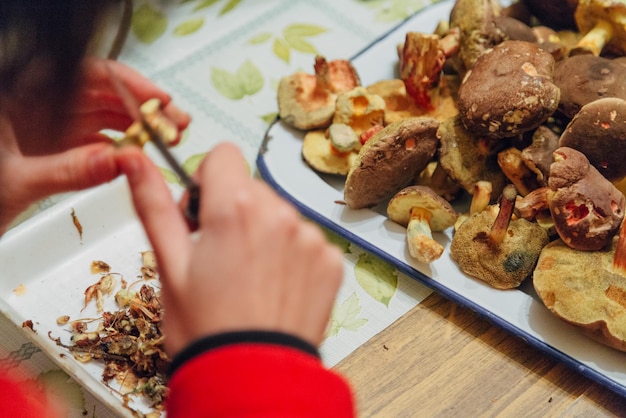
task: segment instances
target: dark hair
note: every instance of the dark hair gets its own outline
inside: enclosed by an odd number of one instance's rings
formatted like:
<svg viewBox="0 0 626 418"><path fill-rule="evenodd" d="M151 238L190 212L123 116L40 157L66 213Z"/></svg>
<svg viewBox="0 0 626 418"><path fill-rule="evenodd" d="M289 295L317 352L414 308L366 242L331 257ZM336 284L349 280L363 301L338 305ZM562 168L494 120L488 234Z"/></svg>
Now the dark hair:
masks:
<svg viewBox="0 0 626 418"><path fill-rule="evenodd" d="M95 27L100 15L111 0L0 0L0 110L15 101L28 105L41 106L54 113L62 109L73 92L79 73L80 63L86 52Z"/></svg>

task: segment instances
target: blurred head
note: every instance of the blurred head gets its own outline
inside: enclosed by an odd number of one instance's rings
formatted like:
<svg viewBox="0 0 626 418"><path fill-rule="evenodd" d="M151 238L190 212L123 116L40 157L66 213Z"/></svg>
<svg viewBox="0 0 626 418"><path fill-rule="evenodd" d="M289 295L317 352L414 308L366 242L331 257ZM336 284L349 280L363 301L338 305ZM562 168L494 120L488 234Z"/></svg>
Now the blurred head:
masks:
<svg viewBox="0 0 626 418"><path fill-rule="evenodd" d="M8 107L17 106L22 109L31 109L35 114L46 115L50 122L54 121L73 92L79 74L80 62L86 51L97 20L109 1L105 0L0 0L0 111L6 111Z"/></svg>

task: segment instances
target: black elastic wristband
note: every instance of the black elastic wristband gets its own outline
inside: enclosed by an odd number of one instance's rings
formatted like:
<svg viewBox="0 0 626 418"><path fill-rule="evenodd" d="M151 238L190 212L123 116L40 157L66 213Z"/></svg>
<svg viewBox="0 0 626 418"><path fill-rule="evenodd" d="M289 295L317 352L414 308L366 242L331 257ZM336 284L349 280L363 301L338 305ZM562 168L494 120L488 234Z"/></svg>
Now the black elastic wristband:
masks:
<svg viewBox="0 0 626 418"><path fill-rule="evenodd" d="M168 371L168 375L170 376L185 363L205 352L211 350L228 345L246 343L256 343L285 346L294 348L319 358L319 353L316 347L304 340L293 335L275 331L268 331L253 330L249 331L241 331L221 333L201 338L191 343L174 357Z"/></svg>

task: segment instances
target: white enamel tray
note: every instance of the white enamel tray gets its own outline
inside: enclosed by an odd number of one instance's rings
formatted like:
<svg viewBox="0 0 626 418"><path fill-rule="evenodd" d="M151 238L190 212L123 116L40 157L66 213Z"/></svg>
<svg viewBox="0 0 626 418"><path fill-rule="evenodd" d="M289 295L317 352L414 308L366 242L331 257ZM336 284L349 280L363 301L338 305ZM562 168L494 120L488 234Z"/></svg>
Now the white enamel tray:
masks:
<svg viewBox="0 0 626 418"><path fill-rule="evenodd" d="M113 182L87 192L75 194L8 231L0 240L0 310L40 348L64 370L118 416L123 417L135 416L123 404L121 397L102 383L103 363L95 362L84 364L74 359L67 349L58 346L51 338L60 337L64 344L70 343L69 325L59 326L56 321L61 315L69 315L72 319L100 317L92 300L84 310L84 293L87 287L97 282L101 276L90 272L91 261L98 260L109 262L113 272L122 274L129 284L136 281L140 273L141 259L140 252L151 248L133 209L125 179L121 178ZM143 401L129 403L133 409L144 412L154 412ZM118 310L111 295L104 298L106 310ZM82 239L72 219L72 211L82 226ZM34 331L21 325L26 321L32 321ZM119 277L114 293L120 288ZM132 288L137 290L140 286L136 285Z"/></svg>
<svg viewBox="0 0 626 418"><path fill-rule="evenodd" d="M282 195L299 208L302 213L370 252L393 264L401 271L452 300L475 311L536 347L566 363L586 376L606 386L621 395L626 397L626 353L608 348L585 337L550 313L533 293L532 285L527 282L521 290L496 290L461 273L446 251L442 258L429 265L422 264L411 259L406 248L405 229L387 220L382 210L353 210L342 204L344 178L318 175L301 158L302 133L278 121L269 129L257 159L257 165L263 178ZM440 20L448 18L453 2L445 1L428 7L403 23L386 36L378 40L352 59L364 86L383 79L396 78L397 45L403 42L407 31L432 32ZM434 236L448 249L451 238L451 231Z"/></svg>

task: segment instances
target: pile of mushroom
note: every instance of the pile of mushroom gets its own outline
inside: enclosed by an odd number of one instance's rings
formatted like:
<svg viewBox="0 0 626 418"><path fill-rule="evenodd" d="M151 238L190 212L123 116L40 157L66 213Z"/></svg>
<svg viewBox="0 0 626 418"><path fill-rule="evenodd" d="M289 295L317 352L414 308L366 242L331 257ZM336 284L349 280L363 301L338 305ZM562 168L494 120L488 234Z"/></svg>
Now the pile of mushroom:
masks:
<svg viewBox="0 0 626 418"><path fill-rule="evenodd" d="M543 275L541 289L549 289L543 271L550 270L543 248L553 248L577 258L612 249L626 210L622 185L626 184L626 56L626 3L613 0L558 0L551 2L520 0L505 8L496 0L456 0L449 17L432 33L408 32L404 43L398 46L398 78L382 80L369 86L352 86L325 103L325 121L304 129L303 157L315 171L345 176L344 211L386 206L388 219L407 228L406 243L409 262L435 263L447 249L461 271L498 289L513 289L534 275ZM284 123L299 128L281 95L307 101L302 97L279 90L279 105ZM558 305L558 293L551 288L541 294L550 310ZM454 228L449 248L438 230ZM455 206L465 194L471 207ZM300 102L299 106L306 108L313 103ZM293 81L280 84L286 89Z"/></svg>

